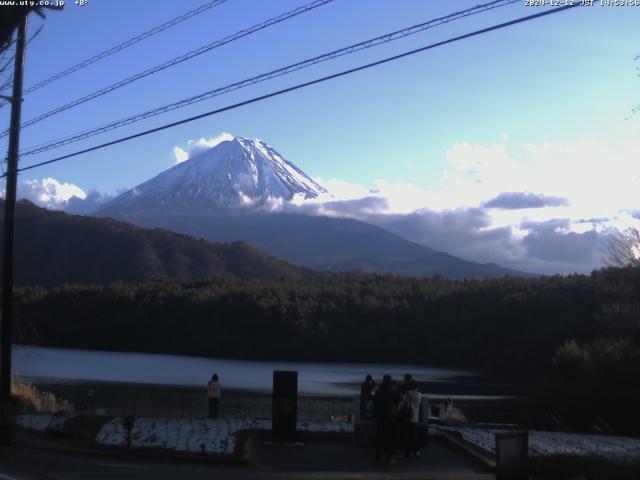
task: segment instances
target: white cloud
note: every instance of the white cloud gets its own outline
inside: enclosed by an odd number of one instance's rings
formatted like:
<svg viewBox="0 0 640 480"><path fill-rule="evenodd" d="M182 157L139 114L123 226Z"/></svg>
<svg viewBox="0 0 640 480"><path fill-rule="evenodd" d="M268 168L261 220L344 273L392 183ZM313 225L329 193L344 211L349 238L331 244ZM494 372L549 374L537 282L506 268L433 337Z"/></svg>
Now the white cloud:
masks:
<svg viewBox="0 0 640 480"><path fill-rule="evenodd" d="M19 184L17 194L18 199L27 199L40 206L51 209L60 210L65 209L69 201L74 197L76 197L84 200L87 196L86 192L75 184L65 182L62 183L55 179L50 177L41 179L25 180Z"/></svg>
<svg viewBox="0 0 640 480"><path fill-rule="evenodd" d="M91 214L94 211L101 205L121 192L121 191L111 194L107 194L92 190L87 193L80 187L72 183L60 181L50 177L45 178L25 180L18 184L17 195L18 200L24 199L28 200L41 207L53 210L63 210L69 213L83 215ZM0 190L0 195L3 199L5 195L5 189Z"/></svg>
<svg viewBox="0 0 640 480"><path fill-rule="evenodd" d="M18 200L28 200L41 207L53 210L63 210L72 214L87 215L95 211L99 206L120 194L123 190L112 193L103 193L92 189L88 193L80 187L72 183L60 181L50 177L22 181L18 184L17 195ZM5 190L1 189L0 194L1 199L5 197Z"/></svg>
<svg viewBox="0 0 640 480"><path fill-rule="evenodd" d="M174 155L176 159L176 163L181 163L189 159L189 153L184 149L176 145L173 149Z"/></svg>
<svg viewBox="0 0 640 480"><path fill-rule="evenodd" d="M469 259L482 262L493 261L514 268L547 273L587 272L600 266L603 236L611 228L640 227L639 209L640 165L635 159L640 149L640 141L633 139L614 146L607 146L591 141L582 141L567 145L553 143L512 145L505 143L509 136L501 135L503 142L481 145L464 142L455 143L445 154L447 162L438 187L426 189L410 182L394 182L378 179L369 187L333 179L324 183L335 198L298 202L298 208L307 213L336 216L347 216L374 223L417 242ZM502 200L502 208L488 208L498 199ZM548 228L556 223L562 227Z"/></svg>
<svg viewBox="0 0 640 480"><path fill-rule="evenodd" d="M324 201L334 199L347 200L365 197L371 194L371 190L363 185L333 178L329 180L325 180L319 177L313 178L313 180L324 187L334 197L332 198L321 199Z"/></svg>
<svg viewBox="0 0 640 480"><path fill-rule="evenodd" d="M191 139L187 141L185 147L180 146L176 146L173 148L173 152L176 159L176 163L181 163L215 146L224 141L233 140L234 137L231 133L223 132L216 137L206 138L203 137L196 140Z"/></svg>
<svg viewBox="0 0 640 480"><path fill-rule="evenodd" d="M490 199L503 192L533 192L538 195L566 198L571 203L564 208L563 215L571 218L586 217L611 217L624 208L634 207L640 185L637 179L640 174L640 165L635 158L640 150L640 140L631 140L614 147L607 147L592 141L583 141L568 145L545 143L540 145L522 144L508 149L505 144L495 143L487 147L465 143L456 144L446 153L450 164L445 175L449 190L455 193L461 204L476 204L480 201Z"/></svg>

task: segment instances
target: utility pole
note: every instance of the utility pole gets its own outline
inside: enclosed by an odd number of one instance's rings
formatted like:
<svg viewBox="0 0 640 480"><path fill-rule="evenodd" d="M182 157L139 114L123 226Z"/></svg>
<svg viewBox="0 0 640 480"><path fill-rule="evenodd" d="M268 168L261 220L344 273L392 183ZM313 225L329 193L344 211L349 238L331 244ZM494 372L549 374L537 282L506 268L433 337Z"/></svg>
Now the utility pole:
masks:
<svg viewBox="0 0 640 480"><path fill-rule="evenodd" d="M11 118L7 162L8 166L6 178L3 242L2 275L2 289L0 321L0 445L9 445L12 439L11 418L11 366L12 344L14 260L14 238L17 180L23 80L24 53L25 49L27 15L25 14L20 21L17 28L17 38L15 59L13 88L11 100Z"/></svg>

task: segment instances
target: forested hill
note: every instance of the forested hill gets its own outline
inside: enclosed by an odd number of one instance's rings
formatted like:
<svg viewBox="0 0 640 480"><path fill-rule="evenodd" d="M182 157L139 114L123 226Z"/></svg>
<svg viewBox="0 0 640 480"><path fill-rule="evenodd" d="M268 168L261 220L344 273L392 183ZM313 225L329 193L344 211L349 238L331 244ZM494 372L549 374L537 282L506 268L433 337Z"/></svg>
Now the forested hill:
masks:
<svg viewBox="0 0 640 480"><path fill-rule="evenodd" d="M56 286L65 283L106 284L118 280L136 282L152 279L165 278L188 280L201 280L221 276L247 278L296 280L311 274L305 269L291 265L262 253L249 245L241 242L227 243L214 243L160 229L144 229L119 221L71 215L38 207L24 199L17 205L15 248L15 280L18 285ZM4 200L0 200L0 212L4 211ZM3 227L0 221L0 232Z"/></svg>
<svg viewBox="0 0 640 480"><path fill-rule="evenodd" d="M640 268L600 270L590 275L556 276L533 279L509 278L486 280L450 281L437 277L424 279L364 274L324 274L293 281L262 279L243 280L232 277L183 282L169 280L140 283L117 282L108 286L74 285L52 288L19 287L16 292L16 342L54 347L166 353L244 359L301 360L439 365L489 371L511 381L538 385L537 402L543 412L557 414L569 424L589 431L594 425L594 412L598 412L598 428L640 436L640 416L637 411L640 387Z"/></svg>
<svg viewBox="0 0 640 480"><path fill-rule="evenodd" d="M596 338L627 339L640 295L640 269L597 272L590 276L548 277L537 279L508 278L488 280L450 281L439 278L422 279L366 274L327 274L295 282L222 278L199 282L158 281L142 283L116 283L106 287L78 285L52 289L21 289L17 296L17 322L33 326L50 347L135 351L249 359L419 363L513 372L529 376L551 366L554 353L568 341L586 342ZM39 341L29 337L20 339L28 343Z"/></svg>

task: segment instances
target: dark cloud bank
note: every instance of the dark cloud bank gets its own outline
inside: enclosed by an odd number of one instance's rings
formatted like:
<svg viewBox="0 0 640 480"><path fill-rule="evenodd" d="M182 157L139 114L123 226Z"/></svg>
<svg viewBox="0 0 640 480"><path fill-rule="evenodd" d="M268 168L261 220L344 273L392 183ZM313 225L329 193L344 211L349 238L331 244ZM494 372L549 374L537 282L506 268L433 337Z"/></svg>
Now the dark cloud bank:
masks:
<svg viewBox="0 0 640 480"><path fill-rule="evenodd" d="M601 251L604 240L602 234L592 230L582 233L569 232L569 219L555 219L545 222L524 222L519 228L527 233L518 236L511 227L492 227L488 204L501 205L505 208L535 208L568 204L565 199L524 193L516 194L509 192L498 196L481 206L441 211L424 209L408 214L382 214L387 205L386 199L373 196L356 200L336 201L319 204L288 205L285 211L314 215L329 214L339 216L348 216L377 225L417 243L473 261L498 263L509 268L544 274L567 273L588 273L602 266Z"/></svg>
<svg viewBox="0 0 640 480"><path fill-rule="evenodd" d="M568 205L567 199L520 192L504 192L479 207L460 208L453 210L438 211L424 209L408 214L383 214L389 205L386 199L374 196L353 200L333 201L322 203L285 204L283 212L313 215L347 216L371 223L410 240L466 259L484 263L494 262L509 268L544 274L567 273L587 273L601 266L601 248L604 242L602 234L592 230L582 233L568 232L570 221L566 219L554 219L544 222L522 222L520 229L526 231L525 237L517 236L511 227L491 228L490 208L510 209L550 207ZM85 200L72 198L66 209L69 213L88 214L112 197L91 191Z"/></svg>
<svg viewBox="0 0 640 480"><path fill-rule="evenodd" d="M503 192L496 197L486 202L484 205L487 208L510 209L508 210L519 209L553 207L565 206L569 205L568 200L564 198L524 192Z"/></svg>

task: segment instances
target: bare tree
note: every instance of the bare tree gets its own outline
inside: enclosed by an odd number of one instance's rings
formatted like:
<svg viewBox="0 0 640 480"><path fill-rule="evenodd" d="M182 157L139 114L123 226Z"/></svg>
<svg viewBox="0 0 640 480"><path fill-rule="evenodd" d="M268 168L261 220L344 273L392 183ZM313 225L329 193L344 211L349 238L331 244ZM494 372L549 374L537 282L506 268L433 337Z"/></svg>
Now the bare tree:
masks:
<svg viewBox="0 0 640 480"><path fill-rule="evenodd" d="M626 120L628 120L632 117L640 112L640 103L633 108L632 109L630 113L627 117ZM640 63L640 54L638 54L634 59L634 61ZM639 77L640 75L640 65L636 65L636 69L638 72Z"/></svg>
<svg viewBox="0 0 640 480"><path fill-rule="evenodd" d="M616 230L616 231L607 235L603 251L607 265L618 267L625 267L629 266L636 267L640 267L640 230L634 227L630 227L621 232Z"/></svg>

